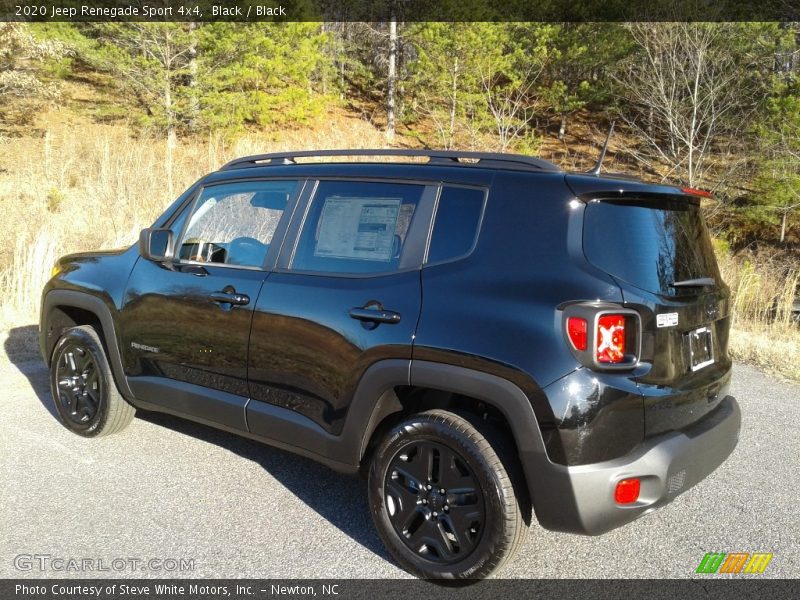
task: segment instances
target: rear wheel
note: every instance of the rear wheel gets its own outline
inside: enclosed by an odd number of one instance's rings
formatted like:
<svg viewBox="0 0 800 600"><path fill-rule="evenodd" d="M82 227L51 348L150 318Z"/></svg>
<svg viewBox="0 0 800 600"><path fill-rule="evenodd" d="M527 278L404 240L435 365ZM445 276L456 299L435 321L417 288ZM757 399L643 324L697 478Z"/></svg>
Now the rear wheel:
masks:
<svg viewBox="0 0 800 600"><path fill-rule="evenodd" d="M516 457L500 435L483 422L442 410L432 410L414 416L393 428L375 451L369 474L369 491L372 516L380 536L392 554L405 569L422 578L474 579L487 577L502 567L511 557L524 539L529 508L525 491L517 471Z"/></svg>
<svg viewBox="0 0 800 600"><path fill-rule="evenodd" d="M54 350L50 368L51 391L59 417L67 429L86 437L97 437L110 434L124 429L134 417L135 409L122 398L117 388L100 338L91 326L79 326L67 330L58 341Z"/></svg>

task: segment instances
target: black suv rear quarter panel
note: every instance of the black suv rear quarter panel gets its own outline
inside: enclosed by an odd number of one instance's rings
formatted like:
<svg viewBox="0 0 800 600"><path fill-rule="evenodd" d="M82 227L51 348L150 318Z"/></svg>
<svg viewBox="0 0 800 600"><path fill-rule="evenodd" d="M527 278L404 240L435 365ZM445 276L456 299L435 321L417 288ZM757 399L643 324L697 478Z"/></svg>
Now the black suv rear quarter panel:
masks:
<svg viewBox="0 0 800 600"><path fill-rule="evenodd" d="M428 266L423 269L423 306L415 342L414 359L453 364L495 374L518 385L532 401L550 459L562 463L570 461L591 462L623 453L643 440L643 418L641 397L633 381L617 374L609 381L580 368L563 339L560 305L568 301L622 302L621 290L612 278L575 256L573 237L581 235L572 218L574 195L564 183L564 174L521 174L498 171L492 183L478 241L473 254L453 262ZM575 380L562 381L571 372Z"/></svg>

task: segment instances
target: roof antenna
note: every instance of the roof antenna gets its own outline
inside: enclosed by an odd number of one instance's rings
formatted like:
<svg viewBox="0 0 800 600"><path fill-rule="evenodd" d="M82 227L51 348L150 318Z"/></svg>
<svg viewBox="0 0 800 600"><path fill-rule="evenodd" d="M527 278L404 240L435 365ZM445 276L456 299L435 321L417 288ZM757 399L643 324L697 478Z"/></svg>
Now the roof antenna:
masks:
<svg viewBox="0 0 800 600"><path fill-rule="evenodd" d="M612 121L603 147L599 158L595 166L591 170L587 171L587 174L596 176L600 175L602 164L606 155L608 145L614 129L615 121Z"/></svg>

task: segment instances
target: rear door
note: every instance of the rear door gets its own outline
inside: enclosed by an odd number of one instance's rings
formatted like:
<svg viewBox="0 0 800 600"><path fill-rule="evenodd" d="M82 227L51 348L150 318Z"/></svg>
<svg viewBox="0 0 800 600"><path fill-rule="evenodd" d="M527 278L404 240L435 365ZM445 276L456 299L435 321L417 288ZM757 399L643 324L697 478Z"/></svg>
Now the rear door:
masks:
<svg viewBox="0 0 800 600"><path fill-rule="evenodd" d="M730 377L731 362L727 352L729 324L729 290L721 279L710 238L697 199L689 197L654 197L599 199L587 203L584 220L584 252L588 261L612 275L622 288L625 305L638 309L643 318L642 362L650 363L651 369L636 379L645 396L645 432L650 435L681 428L697 420L714 408L724 397Z"/></svg>
<svg viewBox="0 0 800 600"><path fill-rule="evenodd" d="M275 430L274 407L286 408L312 421L321 432L337 435L341 432L351 399L362 374L375 362L384 359L409 359L421 304L420 268L438 186L422 183L387 181L322 180L315 183L304 209L297 208L277 268L265 283L255 308L250 345L248 374L251 400L247 407L247 421L251 432L296 445L302 445L298 440L280 439L285 432Z"/></svg>

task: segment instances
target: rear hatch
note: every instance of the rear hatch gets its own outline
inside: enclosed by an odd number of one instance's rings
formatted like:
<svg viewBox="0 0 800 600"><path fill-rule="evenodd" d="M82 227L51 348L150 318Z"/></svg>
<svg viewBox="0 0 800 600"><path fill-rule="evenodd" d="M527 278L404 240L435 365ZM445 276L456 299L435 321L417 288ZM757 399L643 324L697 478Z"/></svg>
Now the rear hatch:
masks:
<svg viewBox="0 0 800 600"><path fill-rule="evenodd" d="M604 198L600 195L588 202L584 214L583 246L587 261L614 277L622 289L625 305L635 309L642 315L642 350L636 380L644 396L646 437L679 429L697 421L717 406L727 392L731 364L727 351L729 324L729 291L721 279L710 238L697 197L680 195L644 194L625 194Z"/></svg>

